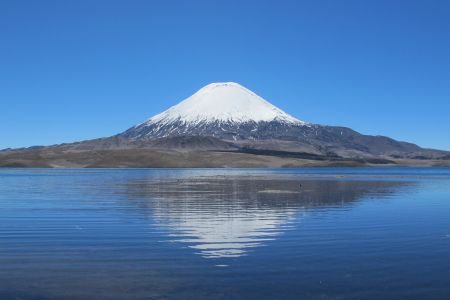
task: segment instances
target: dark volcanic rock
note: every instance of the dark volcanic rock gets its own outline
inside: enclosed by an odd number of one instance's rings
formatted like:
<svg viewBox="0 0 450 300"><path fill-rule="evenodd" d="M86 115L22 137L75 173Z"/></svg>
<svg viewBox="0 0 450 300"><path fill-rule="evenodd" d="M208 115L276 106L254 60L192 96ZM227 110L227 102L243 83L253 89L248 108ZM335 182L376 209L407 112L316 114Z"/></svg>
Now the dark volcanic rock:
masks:
<svg viewBox="0 0 450 300"><path fill-rule="evenodd" d="M203 88L190 97L160 114L115 136L60 145L32 147L24 149L6 149L0 152L0 166L7 167L181 167L222 167L226 166L241 167L271 166L338 165L355 166L375 164L394 164L398 162L410 165L416 163L432 165L436 163L428 160L439 160L438 165L445 165L450 158L450 152L421 148L414 144L398 141L387 137L364 135L346 127L326 126L304 122L286 113L239 84L233 83L214 83Z"/></svg>

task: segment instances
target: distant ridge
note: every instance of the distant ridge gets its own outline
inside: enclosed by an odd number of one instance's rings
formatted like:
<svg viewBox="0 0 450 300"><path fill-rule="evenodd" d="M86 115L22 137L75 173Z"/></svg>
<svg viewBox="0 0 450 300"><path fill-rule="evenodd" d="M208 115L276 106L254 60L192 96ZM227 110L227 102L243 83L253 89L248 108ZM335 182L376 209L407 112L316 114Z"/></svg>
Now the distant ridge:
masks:
<svg viewBox="0 0 450 300"><path fill-rule="evenodd" d="M185 167L279 167L314 166L408 165L442 166L450 164L450 152L423 148L411 143L397 141L388 137L363 135L347 127L327 126L305 122L287 113L238 83L230 82L210 83L178 104L138 125L134 126L123 132L111 137L45 147L32 147L25 149L10 149L0 152L0 166L7 167Z"/></svg>

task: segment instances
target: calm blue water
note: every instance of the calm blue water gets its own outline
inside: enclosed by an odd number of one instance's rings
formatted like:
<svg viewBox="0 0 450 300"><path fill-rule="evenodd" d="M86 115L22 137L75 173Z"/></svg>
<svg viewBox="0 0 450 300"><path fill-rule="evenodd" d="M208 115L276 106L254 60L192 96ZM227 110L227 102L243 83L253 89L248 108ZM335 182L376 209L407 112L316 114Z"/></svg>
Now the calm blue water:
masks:
<svg viewBox="0 0 450 300"><path fill-rule="evenodd" d="M450 168L319 168L315 169L216 170L96 169L53 170L41 169L0 169L0 299L304 299L450 299Z"/></svg>

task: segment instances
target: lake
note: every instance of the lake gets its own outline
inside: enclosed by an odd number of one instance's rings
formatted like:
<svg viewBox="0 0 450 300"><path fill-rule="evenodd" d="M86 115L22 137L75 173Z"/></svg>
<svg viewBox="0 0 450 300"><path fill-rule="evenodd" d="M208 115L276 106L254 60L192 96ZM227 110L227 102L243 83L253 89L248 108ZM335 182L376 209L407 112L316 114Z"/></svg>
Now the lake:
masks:
<svg viewBox="0 0 450 300"><path fill-rule="evenodd" d="M0 169L0 299L302 299L450 299L450 168L307 168L303 169Z"/></svg>

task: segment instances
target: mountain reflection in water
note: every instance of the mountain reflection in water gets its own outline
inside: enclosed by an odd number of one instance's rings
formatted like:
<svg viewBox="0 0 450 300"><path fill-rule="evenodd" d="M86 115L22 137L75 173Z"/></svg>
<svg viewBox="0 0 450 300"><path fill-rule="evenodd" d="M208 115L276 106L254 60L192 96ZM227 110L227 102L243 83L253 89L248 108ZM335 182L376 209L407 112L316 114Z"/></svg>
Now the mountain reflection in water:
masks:
<svg viewBox="0 0 450 300"><path fill-rule="evenodd" d="M299 176L252 176L232 175L226 176L213 175L209 176L197 176L151 180L140 180L128 182L121 190L125 192L128 200L132 201L143 211L149 213L156 226L167 228L170 241L182 243L195 250L205 258L239 257L248 254L251 249L265 244L297 224L304 214L310 213L316 209L329 209L347 207L364 198L376 196L385 197L401 188L411 184L403 181L342 180L330 179L316 180Z"/></svg>
<svg viewBox="0 0 450 300"><path fill-rule="evenodd" d="M450 223L450 168L318 168L314 169L123 169L6 169L0 171L0 299L46 300L137 299L207 300L212 299L342 299L395 300L449 299Z"/></svg>

